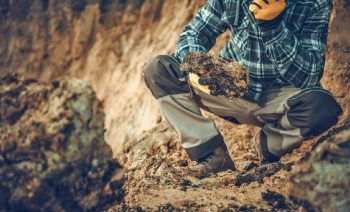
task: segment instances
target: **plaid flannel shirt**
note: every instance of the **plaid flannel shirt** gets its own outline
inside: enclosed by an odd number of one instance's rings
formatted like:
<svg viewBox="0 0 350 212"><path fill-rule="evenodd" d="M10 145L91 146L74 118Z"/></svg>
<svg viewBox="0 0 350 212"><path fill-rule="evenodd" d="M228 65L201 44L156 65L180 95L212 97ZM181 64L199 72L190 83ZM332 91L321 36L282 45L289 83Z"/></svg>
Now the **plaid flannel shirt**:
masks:
<svg viewBox="0 0 350 212"><path fill-rule="evenodd" d="M320 86L320 80L323 74L327 46L328 26L331 14L332 4L330 0L286 0L286 10L282 21L279 25L272 29L263 29L258 26L254 17L247 8L252 0L209 0L189 24L184 29L177 41L175 56L182 60L188 52L208 52L214 45L218 36L228 30L230 30L231 34L230 40L220 52L219 56L233 59L249 69L250 74L249 89L246 97L253 101L258 101L262 93L264 88L267 84L288 85L292 85L301 88Z"/></svg>

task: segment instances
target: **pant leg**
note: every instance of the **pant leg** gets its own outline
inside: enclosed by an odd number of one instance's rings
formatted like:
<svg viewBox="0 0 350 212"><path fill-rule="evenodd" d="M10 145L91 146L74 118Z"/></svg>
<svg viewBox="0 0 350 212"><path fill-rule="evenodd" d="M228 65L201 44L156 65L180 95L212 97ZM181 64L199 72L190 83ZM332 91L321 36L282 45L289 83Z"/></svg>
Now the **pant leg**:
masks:
<svg viewBox="0 0 350 212"><path fill-rule="evenodd" d="M199 90L195 88L192 88L195 100L200 107L201 108L216 115L234 123L239 124L246 124L258 126L262 127L263 123L254 116L251 112L257 110L262 107L256 103L247 100L243 98L238 98L233 102L229 100L223 96L213 96Z"/></svg>
<svg viewBox="0 0 350 212"><path fill-rule="evenodd" d="M210 153L217 148L224 145L223 139L212 120L202 116L200 110L191 93L187 80L181 79L183 78L179 62L174 57L167 55L162 55L150 60L144 69L144 75L146 84L156 99L160 109L165 118L177 133L179 135L181 143L188 153L189 157L193 160L197 160Z"/></svg>
<svg viewBox="0 0 350 212"><path fill-rule="evenodd" d="M339 105L335 100L331 93L320 88L305 89L301 90L291 87L286 87L277 91L273 89L264 93L265 101L263 100L264 107L261 109L254 112L257 118L265 122L262 131L264 133L266 140L267 148L269 152L278 157L280 157L290 152L301 145L304 140L312 138L319 135L338 122L338 116L342 114L342 110Z"/></svg>

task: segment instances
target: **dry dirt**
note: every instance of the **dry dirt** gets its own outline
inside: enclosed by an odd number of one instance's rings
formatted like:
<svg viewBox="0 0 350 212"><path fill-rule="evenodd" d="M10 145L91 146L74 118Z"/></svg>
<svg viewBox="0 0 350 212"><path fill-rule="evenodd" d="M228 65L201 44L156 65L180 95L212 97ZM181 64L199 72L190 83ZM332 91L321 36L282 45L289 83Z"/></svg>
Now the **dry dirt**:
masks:
<svg viewBox="0 0 350 212"><path fill-rule="evenodd" d="M179 209L189 209L193 210L197 209L214 210L238 207L258 207L264 209L270 208L267 203L262 198L261 193L265 192L269 189L281 193L286 193L288 182L286 178L291 166L278 163L262 167L258 167L256 163L257 161L253 152L251 152L248 140L253 136L254 129L246 129L247 127L234 126L222 120L217 120L220 128L225 125L226 130L228 126L234 127L237 134L233 140L229 143L230 153L236 162L239 172L224 172L206 179L200 180L190 176L188 166L195 164L188 159L184 150L179 146L178 138L166 123L162 123L151 131L144 134L138 138L131 142L126 144L124 151L126 156L121 158L121 162L128 169L125 188L127 192L125 199L125 206L133 208L141 207L146 210L156 210L160 208L172 207ZM228 133L224 131L224 137Z"/></svg>
<svg viewBox="0 0 350 212"><path fill-rule="evenodd" d="M290 180L292 173L298 173L294 169L301 170L298 161L302 158L308 156L308 152L313 148L316 140L306 142L291 154L284 156L280 162L267 165L258 166L257 156L251 150L249 141L258 130L253 127L235 125L219 118L212 117L223 134L228 145L230 153L236 163L238 172L227 171L201 180L191 177L189 167L195 163L190 161L185 152L180 146L177 136L165 122L160 124L151 130L142 134L135 139L125 144L123 154L120 161L127 170L125 187L126 195L123 204L113 207L108 211L132 210L159 211L183 210L198 211L256 211L289 210L294 211L306 209L317 209L306 202L300 201L300 197L306 198L306 196L291 197L293 188L297 188ZM343 173L341 180L338 184L345 185L349 182ZM299 185L299 192L302 191L302 185ZM349 196L349 191L342 191ZM343 168L350 165L348 161ZM345 140L349 142L349 136Z"/></svg>
<svg viewBox="0 0 350 212"><path fill-rule="evenodd" d="M98 98L102 100L105 113L106 139L113 148L115 155L127 169L126 194L124 203L113 207L110 211L115 211L132 209L137 210L171 210L176 208L211 211L222 210L250 210L287 208L291 210L298 210L300 204L307 208L307 204L291 203L289 195L293 186L290 180L293 170L293 165L311 149L319 138L306 142L291 154L282 158L282 164L276 164L266 167L255 167L256 158L249 145L249 140L258 131L254 127L242 125L238 126L213 116L218 127L222 131L231 154L237 164L238 172L227 172L202 180L188 177L186 165L191 164L184 151L180 147L176 136L162 120L155 101L143 83L142 68L149 58L161 54L168 54L173 51L176 39L184 25L190 20L198 9L204 4L206 0L132 0L128 1L90 0L42 0L0 0L0 75L17 72L23 76L49 81L61 76L76 77L85 80L96 90ZM324 77L322 81L324 86L334 94L345 111L337 127L341 127L349 120L350 88L350 41L348 37L350 30L347 14L350 8L348 0L334 0L334 10L330 31L328 57ZM217 52L229 36L227 32L218 41L213 53ZM252 168L249 172L244 169ZM292 171L288 170L292 164Z"/></svg>

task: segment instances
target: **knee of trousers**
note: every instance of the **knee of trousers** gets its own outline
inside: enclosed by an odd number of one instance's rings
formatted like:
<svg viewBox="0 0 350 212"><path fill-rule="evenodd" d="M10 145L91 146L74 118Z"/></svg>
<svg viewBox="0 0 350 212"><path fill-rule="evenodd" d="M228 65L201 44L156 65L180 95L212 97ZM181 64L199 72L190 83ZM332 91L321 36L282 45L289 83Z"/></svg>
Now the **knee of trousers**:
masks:
<svg viewBox="0 0 350 212"><path fill-rule="evenodd" d="M165 96L170 95L185 93L189 93L190 91L187 81L183 79L183 73L180 69L180 64L177 59L172 56L168 55L160 55L148 61L143 70L145 82L147 86L151 91L154 97L157 99L161 98Z"/></svg>
<svg viewBox="0 0 350 212"><path fill-rule="evenodd" d="M311 138L319 135L327 130L338 122L339 116L343 113L342 109L333 96L330 92L325 90L321 88L311 88L309 89L305 89L295 96L287 100L287 104L290 108L287 112L287 118L291 125L300 129L301 136L305 138Z"/></svg>

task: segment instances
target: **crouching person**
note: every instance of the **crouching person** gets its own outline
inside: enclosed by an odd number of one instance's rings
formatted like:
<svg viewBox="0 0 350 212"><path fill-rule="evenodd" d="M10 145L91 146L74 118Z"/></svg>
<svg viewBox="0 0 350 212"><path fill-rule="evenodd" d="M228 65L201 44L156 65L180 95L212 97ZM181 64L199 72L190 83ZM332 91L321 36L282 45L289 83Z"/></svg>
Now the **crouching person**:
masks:
<svg viewBox="0 0 350 212"><path fill-rule="evenodd" d="M339 117L342 113L342 109L329 91L323 89L320 84L323 72L325 60L328 25L332 6L329 0L288 1L288 6L284 0L256 0L252 1L230 0L209 0L185 28L178 39L174 55L160 55L150 60L144 69L145 82L155 98L163 115L179 136L182 144L191 159L198 161L199 177L206 177L211 174L227 170L235 170L235 166L230 156L222 136L211 119L201 116L200 107L219 116L228 118L236 123L249 124L261 127L260 131L253 142L262 163L277 161L282 156L290 152L301 145L303 141L319 135L337 123ZM249 69L249 86L247 95L232 102L222 96L214 96L209 94L200 86L187 78L180 69L180 65L185 57L189 52L208 52L214 45L217 37L228 30L232 33L229 41L220 53L220 57L233 59Z"/></svg>

